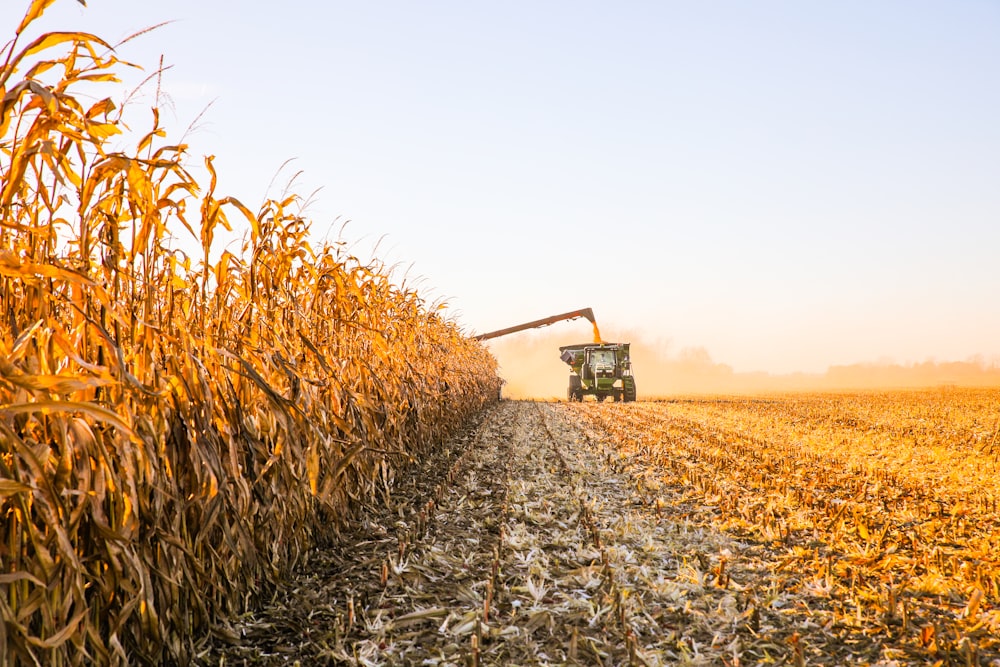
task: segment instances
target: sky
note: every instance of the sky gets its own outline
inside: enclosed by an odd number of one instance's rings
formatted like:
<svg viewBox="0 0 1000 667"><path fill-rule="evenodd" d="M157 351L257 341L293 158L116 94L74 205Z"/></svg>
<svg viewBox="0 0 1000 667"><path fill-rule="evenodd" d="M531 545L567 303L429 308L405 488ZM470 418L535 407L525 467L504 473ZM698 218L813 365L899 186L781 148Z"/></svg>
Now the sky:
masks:
<svg viewBox="0 0 1000 667"><path fill-rule="evenodd" d="M481 2L203 1L59 0L38 23L38 29L91 31L111 43L161 22L171 22L119 47L120 58L142 65L116 94L120 98L164 59L162 119L171 137L186 137L194 161L214 154L220 193L234 195L253 209L281 193L295 174L292 190L307 197L316 240L345 238L362 254L374 252L431 301L447 302L449 315L469 333L484 332L583 307L593 308L603 329L632 332L676 355L697 348L739 372L821 372L831 365L865 362L1000 361L1000 84L1000 4L996 0L799 2L791 0L688 2ZM126 116L137 129L147 129L154 90L147 86ZM0 21L9 39L28 3L3 0ZM553 324L568 344L589 340L589 323Z"/></svg>

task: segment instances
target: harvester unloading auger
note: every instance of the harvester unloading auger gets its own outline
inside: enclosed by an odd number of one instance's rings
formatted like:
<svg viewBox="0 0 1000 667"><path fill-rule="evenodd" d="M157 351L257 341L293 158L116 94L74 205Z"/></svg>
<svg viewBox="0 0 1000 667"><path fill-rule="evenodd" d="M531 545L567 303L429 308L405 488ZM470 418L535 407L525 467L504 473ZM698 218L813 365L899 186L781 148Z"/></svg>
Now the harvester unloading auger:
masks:
<svg viewBox="0 0 1000 667"><path fill-rule="evenodd" d="M629 343L603 343L592 308L585 308L474 336L475 340L486 340L534 328L544 327L557 322L584 317L592 323L594 330L594 342L560 347L560 359L571 367L567 395L569 401L582 401L585 395L594 395L599 402L609 397L616 401L636 401L636 387L629 354Z"/></svg>

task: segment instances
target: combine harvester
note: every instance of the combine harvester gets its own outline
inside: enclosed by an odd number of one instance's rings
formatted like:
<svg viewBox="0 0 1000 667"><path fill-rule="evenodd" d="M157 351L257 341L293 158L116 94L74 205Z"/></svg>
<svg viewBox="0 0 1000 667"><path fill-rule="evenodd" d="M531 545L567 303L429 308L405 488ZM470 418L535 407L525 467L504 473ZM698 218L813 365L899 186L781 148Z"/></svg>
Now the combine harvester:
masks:
<svg viewBox="0 0 1000 667"><path fill-rule="evenodd" d="M616 401L632 402L636 400L636 387L629 354L629 343L606 343L602 341L592 308L585 308L474 336L476 340L483 341L526 330L550 325L557 322L584 317L592 323L594 330L594 342L560 347L560 359L571 367L567 395L569 401L582 401L585 395L594 395L599 402L609 397Z"/></svg>

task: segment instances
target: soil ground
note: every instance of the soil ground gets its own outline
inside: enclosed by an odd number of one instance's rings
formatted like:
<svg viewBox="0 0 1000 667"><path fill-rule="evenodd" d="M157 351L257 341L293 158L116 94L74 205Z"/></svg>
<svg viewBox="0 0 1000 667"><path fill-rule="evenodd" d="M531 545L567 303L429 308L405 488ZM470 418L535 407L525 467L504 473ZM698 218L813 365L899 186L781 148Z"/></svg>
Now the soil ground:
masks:
<svg viewBox="0 0 1000 667"><path fill-rule="evenodd" d="M880 643L862 634L834 644L806 606L784 603L779 556L766 546L712 529L712 507L691 500L667 473L640 457L625 457L604 432L580 424L569 404L504 401L484 412L466 432L406 472L383 507L371 509L335 547L317 551L269 604L217 635L198 659L204 665L288 665L292 664L427 665L905 664L886 659Z"/></svg>

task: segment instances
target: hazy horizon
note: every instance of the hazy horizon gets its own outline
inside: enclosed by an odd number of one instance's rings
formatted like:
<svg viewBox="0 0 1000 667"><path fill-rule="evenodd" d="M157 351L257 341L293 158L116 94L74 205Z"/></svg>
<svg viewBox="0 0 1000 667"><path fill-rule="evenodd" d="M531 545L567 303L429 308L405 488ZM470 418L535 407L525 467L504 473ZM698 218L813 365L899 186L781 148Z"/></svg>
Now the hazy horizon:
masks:
<svg viewBox="0 0 1000 667"><path fill-rule="evenodd" d="M703 347L674 348L668 340L651 340L639 333L601 326L602 339L611 342L629 342L635 377L640 399L695 394L750 394L797 391L836 391L919 388L949 386L1000 386L1000 359L989 359L981 356L958 360L929 359L901 363L893 360L859 360L854 364L834 365L821 372L770 373L765 371L739 372L723 361L714 359L710 351ZM558 358L558 346L591 341L589 322L573 322L533 331L526 331L487 341L487 345L500 364L500 374L505 380L504 397L517 399L565 399L570 368Z"/></svg>

